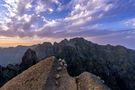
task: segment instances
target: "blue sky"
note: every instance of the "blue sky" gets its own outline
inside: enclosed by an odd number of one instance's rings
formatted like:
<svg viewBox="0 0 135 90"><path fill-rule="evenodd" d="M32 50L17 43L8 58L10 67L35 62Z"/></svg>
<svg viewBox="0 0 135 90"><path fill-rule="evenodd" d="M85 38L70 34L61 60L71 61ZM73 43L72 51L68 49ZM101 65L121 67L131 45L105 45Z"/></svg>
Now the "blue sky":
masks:
<svg viewBox="0 0 135 90"><path fill-rule="evenodd" d="M101 44L108 44L119 45L117 44L123 45L130 48L135 48L135 0L0 0L0 37L4 38L11 38L9 39L19 38L18 43L19 41L20 40L26 42L32 41L33 44L34 40L37 44L38 43L46 41L52 41L50 42L59 41L63 39L63 38L82 37L83 37L94 42ZM30 38L30 41L29 40L25 40ZM0 39L1 42L1 38Z"/></svg>

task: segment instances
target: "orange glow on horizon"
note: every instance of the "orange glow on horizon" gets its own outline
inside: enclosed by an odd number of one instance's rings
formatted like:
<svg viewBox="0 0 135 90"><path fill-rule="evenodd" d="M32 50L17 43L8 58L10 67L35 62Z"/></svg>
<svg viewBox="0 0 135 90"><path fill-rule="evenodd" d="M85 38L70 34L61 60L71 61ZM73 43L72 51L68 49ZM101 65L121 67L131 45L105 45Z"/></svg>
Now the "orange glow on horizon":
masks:
<svg viewBox="0 0 135 90"><path fill-rule="evenodd" d="M40 44L44 42L51 42L51 43L55 42L59 42L64 39L66 38L60 38L59 39L57 38L46 38L48 37L44 38L36 37L37 36L31 37L22 37L24 38L16 37L10 37L0 36L0 47L15 47L19 45L25 46L29 46L37 44ZM92 38L84 38L91 41L92 41L96 40L95 39L91 37ZM76 37L71 37L71 38L75 38ZM69 38L67 38L67 39L71 39Z"/></svg>
<svg viewBox="0 0 135 90"><path fill-rule="evenodd" d="M46 42L54 42L55 40L56 39L50 38L46 38L32 37L27 37L23 38L17 37L6 37L0 36L0 47L14 47L19 45L28 46L41 43Z"/></svg>

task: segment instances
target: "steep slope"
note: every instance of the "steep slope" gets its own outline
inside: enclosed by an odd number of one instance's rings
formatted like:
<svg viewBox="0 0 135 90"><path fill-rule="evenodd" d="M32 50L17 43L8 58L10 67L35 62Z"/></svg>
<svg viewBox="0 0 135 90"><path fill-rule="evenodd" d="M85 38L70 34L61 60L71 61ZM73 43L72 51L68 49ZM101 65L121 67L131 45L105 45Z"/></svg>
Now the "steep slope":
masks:
<svg viewBox="0 0 135 90"><path fill-rule="evenodd" d="M51 68L54 60L53 57L49 57L51 58L46 58L48 59L44 60L37 64L33 66L19 75L8 82L3 86L0 90L42 90L41 87L42 89L42 85L44 85L46 81Z"/></svg>
<svg viewBox="0 0 135 90"><path fill-rule="evenodd" d="M135 50L128 49L122 46L118 46L104 45L106 46L96 44L86 40L82 38L75 38L68 40L66 39L64 40L59 43L55 43L52 45L51 43L47 42L46 42L42 44L36 45L32 48L36 53L37 57L39 61L43 59L41 58L45 58L51 56L55 56L58 58L63 58L67 61L66 62L68 65L67 69L69 74L72 76L77 76L84 72L89 72L101 77L101 78L105 80L105 84L106 84L114 90L135 90ZM7 68L5 71L6 73L10 71ZM0 76L4 73L2 72ZM14 69L12 72L14 73ZM2 80L4 80L3 77Z"/></svg>
<svg viewBox="0 0 135 90"><path fill-rule="evenodd" d="M111 90L108 87L103 84L102 80L101 80L94 75L86 72L81 74L80 76L74 78L68 75L66 68L66 64L61 64L61 62L57 60L53 57L49 57L51 58L48 58L39 62L39 63L31 67L30 68L8 82L1 88L0 89L1 90Z"/></svg>
<svg viewBox="0 0 135 90"><path fill-rule="evenodd" d="M49 72L48 78L45 85L44 84L43 90L76 90L77 88L76 82L74 78L70 77L68 73L67 72L66 67L64 65L60 64L58 60L55 60L51 69L50 74Z"/></svg>
<svg viewBox="0 0 135 90"><path fill-rule="evenodd" d="M66 39L62 41L59 43L54 43L53 45L50 43L44 43L40 45L38 45L34 48L33 48L36 52L39 60L46 57L51 56L55 56L58 58L64 58L66 61L68 65L68 71L72 76L76 76L86 71L89 72L93 73L105 80L105 83L114 90L135 90L135 50L128 49L122 46L100 45L93 43L82 38L75 38L68 40Z"/></svg>
<svg viewBox="0 0 135 90"><path fill-rule="evenodd" d="M23 58L22 56L22 61L20 65L23 70L27 69L31 66L35 64L36 64L37 60L37 57L36 52L29 48L24 54Z"/></svg>
<svg viewBox="0 0 135 90"><path fill-rule="evenodd" d="M27 69L33 65L37 63L37 59L36 52L31 49L28 49L24 54L23 58L22 56L22 60L21 64L14 64L16 65L10 64L5 67L0 66L0 87L6 83L8 81L23 71Z"/></svg>

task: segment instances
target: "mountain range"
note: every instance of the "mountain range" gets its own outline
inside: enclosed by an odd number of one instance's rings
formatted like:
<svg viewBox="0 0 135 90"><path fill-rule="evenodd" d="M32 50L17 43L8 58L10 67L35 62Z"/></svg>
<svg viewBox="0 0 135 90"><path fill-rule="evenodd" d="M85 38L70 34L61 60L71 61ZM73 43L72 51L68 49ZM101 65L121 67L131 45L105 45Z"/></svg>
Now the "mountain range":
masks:
<svg viewBox="0 0 135 90"><path fill-rule="evenodd" d="M75 77L83 73L84 72L89 72L98 76L105 81L105 84L113 90L135 90L135 50L132 50L119 45L118 46L106 45L99 45L86 40L82 38L72 38L74 39L66 40L68 39L63 40L59 43L57 43L51 44L50 42L46 42L42 44L35 45L26 51L24 55L20 64L16 65L9 65L5 68L6 67L1 67L0 70L1 71L0 73L1 77L5 77L7 74L13 76L4 81L5 84L9 79L10 79L17 75L38 62L39 62L45 58L52 56L54 56L58 59L59 58L64 58L67 64L67 71L70 76ZM13 72L16 67L20 69L19 70L15 72L18 72L13 74ZM11 72L11 68L12 66L12 70ZM5 78L2 79L5 80ZM4 76L3 74L4 72Z"/></svg>
<svg viewBox="0 0 135 90"><path fill-rule="evenodd" d="M9 64L19 64L21 61L21 59L23 55L26 51L29 47L30 49L30 46L18 46L16 47L2 48L0 48L0 65L3 66L7 66Z"/></svg>

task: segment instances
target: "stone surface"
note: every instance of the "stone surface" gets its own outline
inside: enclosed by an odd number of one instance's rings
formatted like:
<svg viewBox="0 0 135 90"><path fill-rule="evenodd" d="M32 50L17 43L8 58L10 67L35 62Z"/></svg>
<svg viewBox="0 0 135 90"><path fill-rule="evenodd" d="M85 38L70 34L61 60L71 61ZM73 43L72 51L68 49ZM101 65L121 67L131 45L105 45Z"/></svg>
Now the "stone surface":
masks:
<svg viewBox="0 0 135 90"><path fill-rule="evenodd" d="M35 64L36 64L37 60L37 56L35 51L31 49L28 49L25 53L23 57L22 58L21 66L23 70L24 70Z"/></svg>
<svg viewBox="0 0 135 90"><path fill-rule="evenodd" d="M98 79L98 77L90 73L86 72L82 73L81 75L79 75L77 79L78 83L78 90L110 90L107 86L106 87L100 79Z"/></svg>
<svg viewBox="0 0 135 90"><path fill-rule="evenodd" d="M45 59L41 61L35 65L34 65L25 71L8 82L1 88L0 89L1 90L111 90L106 86L105 86L99 78L94 75L90 73L86 72L83 73L76 77L71 77L68 73L66 68L64 67L63 66L61 71L57 71L57 68L60 67L60 64L58 60L55 59L57 58L51 57L46 59ZM55 76L61 77L57 79L56 78Z"/></svg>
<svg viewBox="0 0 135 90"><path fill-rule="evenodd" d="M49 73L53 63L54 59L53 60L51 56L50 58L48 58L31 67L27 70L22 73L14 78L8 82L1 88L0 89L1 90L42 90L43 85L45 84Z"/></svg>

